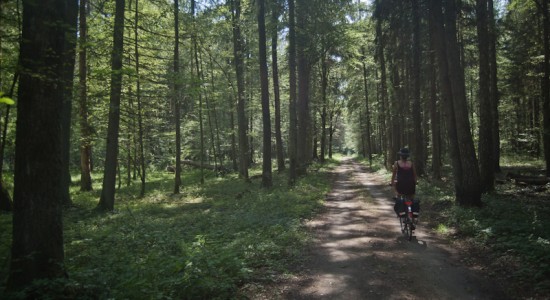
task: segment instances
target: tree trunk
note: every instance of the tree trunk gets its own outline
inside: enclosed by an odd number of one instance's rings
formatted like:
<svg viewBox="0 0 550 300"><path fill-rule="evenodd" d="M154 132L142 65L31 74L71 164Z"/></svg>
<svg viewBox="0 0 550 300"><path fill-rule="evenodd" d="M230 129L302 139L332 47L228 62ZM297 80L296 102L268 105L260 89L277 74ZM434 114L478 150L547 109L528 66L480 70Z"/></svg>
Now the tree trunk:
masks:
<svg viewBox="0 0 550 300"><path fill-rule="evenodd" d="M453 94L453 106L456 117L456 129L463 175L461 179L462 183L462 189L457 190L457 199L459 203L464 206L481 206L481 192L479 168L472 137L470 129L471 128L468 115L468 108L465 90L464 71L460 59L460 47L456 38L457 34L456 25L456 3L453 1L448 1L446 5L446 16L445 21L446 35L449 70Z"/></svg>
<svg viewBox="0 0 550 300"><path fill-rule="evenodd" d="M134 162L136 161L136 157L132 155L132 149L134 145L133 145L132 141L134 140L133 137L135 133L134 129L136 128L132 126L129 129L128 135L127 146L128 151L127 154L126 181L126 185L127 187L131 186L133 180L132 175L135 174L136 170L136 166ZM132 113L134 113L133 106L132 109ZM134 122L132 121L132 125L134 125L135 125Z"/></svg>
<svg viewBox="0 0 550 300"><path fill-rule="evenodd" d="M196 74L196 82L198 82L198 86L197 88L199 100L199 120L200 142L200 160L202 166L204 163L204 158L205 148L204 144L203 113L202 87L201 80L202 76L202 72L198 56L198 44L196 35L197 29L196 30L195 11L195 0L191 0L191 13L193 20L193 28L194 28L192 37L194 58L195 62ZM204 184L204 170L201 166L201 176L200 180L201 184Z"/></svg>
<svg viewBox="0 0 550 300"><path fill-rule="evenodd" d="M234 115L234 110L231 110L230 115L231 138L231 155L233 170L238 172L239 168L237 157L238 156L237 149L235 132L236 132L235 128ZM233 104L231 108L234 108ZM233 103L235 101L232 101L232 105Z"/></svg>
<svg viewBox="0 0 550 300"><path fill-rule="evenodd" d="M433 18L429 18L430 44L430 49L431 53L430 58L430 107L432 154L432 177L437 180L441 179L441 132L440 113L438 105L437 73L437 69L435 55L437 53L436 49L435 32L434 26L435 26Z"/></svg>
<svg viewBox="0 0 550 300"><path fill-rule="evenodd" d="M329 125L328 144L328 155L329 159L332 159L333 157L333 134L334 132L333 118L331 115L329 118Z"/></svg>
<svg viewBox="0 0 550 300"><path fill-rule="evenodd" d="M251 167L254 163L255 165L255 154L254 135L255 137L254 130L254 111L255 110L251 109L250 110L248 121L249 123L248 128L248 132L250 132L249 137L249 167ZM250 95L248 99L253 99L252 91L253 87L251 83L249 90L251 94Z"/></svg>
<svg viewBox="0 0 550 300"><path fill-rule="evenodd" d="M413 144L413 152L415 159L415 170L417 175L420 176L424 175L425 171L425 158L424 149L426 148L424 134L422 127L421 102L420 100L421 80L421 45L420 26L421 18L419 12L419 5L418 0L412 0L413 41L412 81L413 87L412 96L413 100L412 107L413 129L414 135L415 136Z"/></svg>
<svg viewBox="0 0 550 300"><path fill-rule="evenodd" d="M477 28L479 59L479 151L479 155L481 186L483 192L492 192L494 188L495 177L494 172L495 165L494 160L493 131L492 126L494 125L492 117L493 117L490 93L491 88L490 83L489 40L488 21L487 0L476 0Z"/></svg>
<svg viewBox="0 0 550 300"><path fill-rule="evenodd" d="M209 130L210 132L211 148L213 155L214 164L217 165L218 163L218 159L221 155L218 150L219 150L219 143L216 142L216 136L214 130L218 131L217 124L217 120L216 122L216 126L213 125L214 122L213 119L216 120L215 111L215 107L211 107L211 104L208 96L205 92L205 101L207 118ZM212 75L211 88L214 89L215 88L213 77ZM204 73L202 73L202 81L206 83L206 79ZM212 113L214 113L214 117L212 117ZM220 166L222 165L220 158ZM201 68L203 68L202 66L201 64Z"/></svg>
<svg viewBox="0 0 550 300"><path fill-rule="evenodd" d="M393 159L394 155L391 151L391 127L387 121L388 117L390 116L389 111L389 107L387 91L387 83L386 64L384 52L385 44L385 38L382 32L382 20L378 19L376 21L376 36L378 41L377 50L377 58L380 68L380 98L383 114L380 120L380 126L383 131L383 137L381 141L386 143L384 152L385 158L385 165L388 170L393 163Z"/></svg>
<svg viewBox="0 0 550 300"><path fill-rule="evenodd" d="M272 186L271 146L271 125L269 99L269 88L267 62L267 44L265 20L265 0L257 0L258 7L257 18L258 23L259 45L259 61L261 92L262 113L263 129L263 153L262 176L262 186L267 188Z"/></svg>
<svg viewBox="0 0 550 300"><path fill-rule="evenodd" d="M433 25L431 29L432 31L432 41L434 44L436 52L435 55L438 62L439 79L442 98L441 101L441 107L444 108L444 119L446 123L447 132L449 140L449 149L453 172L453 177L455 189L455 195L462 188L460 179L463 175L462 168L459 157L458 142L456 131L456 125L452 99L452 92L450 80L448 75L449 69L447 61L446 46L444 38L444 26L441 2L437 0L430 0L430 18Z"/></svg>
<svg viewBox="0 0 550 300"><path fill-rule="evenodd" d="M543 135L544 155L546 163L546 175L550 178L550 18L548 10L548 0L541 0L539 5L543 18L543 49L544 58L543 67L544 73L541 82L541 90L543 101Z"/></svg>
<svg viewBox="0 0 550 300"><path fill-rule="evenodd" d="M297 178L297 120L296 103L297 93L296 62L296 33L295 10L294 0L288 0L289 18L288 58L289 60L289 150L288 148L289 156L289 185L294 185Z"/></svg>
<svg viewBox="0 0 550 300"><path fill-rule="evenodd" d="M314 115L312 122L312 135L313 139L312 144L312 153L311 151L312 158L313 160L317 160L319 159L318 150L317 152L318 144L318 134L316 117Z"/></svg>
<svg viewBox="0 0 550 300"><path fill-rule="evenodd" d="M62 215L63 196L67 187L65 174L67 161L64 157L67 137L63 128L65 121L63 107L70 98L66 98L72 86L72 79L67 74L70 67L74 67L78 5L77 1L50 0L34 2L23 1L23 20L22 41L20 49L20 66L22 71L18 93L15 166L14 183L13 235L10 270L7 286L7 291L19 291L36 279L41 279L65 277L66 273L63 266L64 257Z"/></svg>
<svg viewBox="0 0 550 300"><path fill-rule="evenodd" d="M116 0L115 23L113 37L113 48L111 60L112 69L111 78L110 103L109 110L109 119L107 133L107 141L106 154L102 192L98 206L99 210L112 211L114 208L116 178L116 173L118 154L118 141L119 133L121 92L122 82L122 60L123 50L124 20L125 0Z"/></svg>
<svg viewBox="0 0 550 300"><path fill-rule="evenodd" d="M179 194L181 185L181 85L179 77L179 12L179 0L174 0L174 28L175 32L174 37L173 77L174 85L173 99L174 105L174 113L176 153L176 158L174 188L174 194Z"/></svg>
<svg viewBox="0 0 550 300"><path fill-rule="evenodd" d="M396 60L389 60L389 70L391 70L391 75L390 80L393 86L394 93L392 97L388 99L389 105L389 112L391 112L388 117L388 123L389 121L388 129L390 132L388 135L389 139L388 152L388 158L390 160L390 166L393 165L399 149L405 146L404 139L404 127L403 108L404 104L401 102L408 100L403 90L404 83L402 81L399 67L395 61ZM398 101L400 99L403 101Z"/></svg>
<svg viewBox="0 0 550 300"><path fill-rule="evenodd" d="M271 29L271 35L272 41L271 45L272 63L272 70L274 99L275 119L275 131L276 149L278 172L282 172L285 170L284 151L281 127L281 115L280 94L279 81L278 58L278 19L280 12L280 8L277 0L272 0Z"/></svg>
<svg viewBox="0 0 550 300"><path fill-rule="evenodd" d="M498 173L501 173L500 160L500 130L499 111L498 109L500 100L499 99L498 81L497 54L496 50L497 38L496 22L494 15L494 5L493 0L488 0L489 41L490 77L490 87L491 85L490 93L493 125L491 127L493 131L492 134L494 151L493 149L494 171Z"/></svg>
<svg viewBox="0 0 550 300"><path fill-rule="evenodd" d="M216 136L215 137L215 141L219 162L220 167L224 168L224 156L221 149L220 130L217 111L216 107L216 103L213 103L212 108L212 112L214 116L214 123ZM211 84L213 89L215 90L216 85L215 84L215 79L214 72L211 72ZM212 71L214 68L212 58L212 56L210 56L210 62Z"/></svg>
<svg viewBox="0 0 550 300"><path fill-rule="evenodd" d="M69 42L72 48L66 50L73 52L66 55L73 59L66 61L63 65L64 69L63 76L64 76L63 81L70 83L63 91L65 92L62 110L62 133L63 135L62 140L64 144L62 147L63 160L62 164L64 168L63 171L62 202L64 206L72 206L72 202L70 194L71 177L70 168L70 158L71 136L73 88L72 84L73 84L75 73L75 57L77 37L69 37L76 39ZM78 5L73 9L77 10L70 12L75 14L76 19L78 15Z"/></svg>
<svg viewBox="0 0 550 300"><path fill-rule="evenodd" d="M322 107L321 116L321 124L320 147L320 161L324 163L327 150L327 144L326 146L327 136L326 130L327 124L327 97L328 77L328 73L327 58L323 56L321 60L321 103Z"/></svg>
<svg viewBox="0 0 550 300"><path fill-rule="evenodd" d="M79 93L80 97L79 106L81 140L80 147L80 169L81 173L80 188L81 191L91 191L92 189L91 168L90 170L91 160L90 156L91 150L91 139L90 126L88 120L87 93L87 11L86 13L88 0L80 0L80 30L79 35L80 39L79 56Z"/></svg>
<svg viewBox="0 0 550 300"><path fill-rule="evenodd" d="M369 101L368 90L368 84L367 80L368 76L367 69L365 61L366 57L364 48L362 48L362 59L363 79L364 91L365 101L365 105L366 111L365 109L366 129L365 136L366 146L366 150L368 157L369 162L369 166L372 166L372 158L373 151L371 135L371 118Z"/></svg>
<svg viewBox="0 0 550 300"><path fill-rule="evenodd" d="M239 156L239 177L248 180L249 155L247 131L247 120L245 110L245 101L244 62L244 54L243 39L241 35L240 23L241 21L241 0L230 0L231 4L233 34L234 66L235 64L237 83L237 116L238 134Z"/></svg>
<svg viewBox="0 0 550 300"><path fill-rule="evenodd" d="M447 129L450 143L450 154L452 158L455 183L455 193L457 202L464 206L481 206L481 193L479 169L470 130L465 91L463 70L461 66L459 47L457 42L456 21L456 9L454 1L448 1L445 6L445 18L443 18L442 7L439 1L432 0L432 6L437 26L436 40L438 40L438 55L441 85L445 101L443 106L446 110Z"/></svg>
<svg viewBox="0 0 550 300"><path fill-rule="evenodd" d="M298 80L298 95L296 109L297 107L297 159L298 163L297 168L297 176L307 175L307 166L310 161L310 156L308 150L309 106L309 101L310 69L307 51L309 40L306 29L308 10L310 9L305 0L297 0L296 3L297 18L296 23L297 28L296 37L297 68Z"/></svg>
<svg viewBox="0 0 550 300"><path fill-rule="evenodd" d="M136 86L138 118L138 127L139 149L140 175L141 184L140 193L140 197L143 197L145 194L146 182L146 170L144 153L143 128L143 117L141 95L141 86L140 73L139 56L138 37L139 5L139 0L135 0L135 18L134 35L135 39L134 44L135 61L136 65L135 67L136 73Z"/></svg>

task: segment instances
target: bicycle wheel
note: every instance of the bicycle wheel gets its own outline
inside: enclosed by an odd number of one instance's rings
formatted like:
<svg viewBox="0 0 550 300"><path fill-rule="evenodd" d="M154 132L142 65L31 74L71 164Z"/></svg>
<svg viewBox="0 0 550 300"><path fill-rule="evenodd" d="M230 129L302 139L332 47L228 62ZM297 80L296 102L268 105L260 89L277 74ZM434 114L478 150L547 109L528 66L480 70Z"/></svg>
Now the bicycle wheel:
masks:
<svg viewBox="0 0 550 300"><path fill-rule="evenodd" d="M403 235L407 238L409 238L410 232L410 226L408 222L407 218L400 218L401 221L403 225L402 227L402 231Z"/></svg>
<svg viewBox="0 0 550 300"><path fill-rule="evenodd" d="M407 237L409 241L412 239L413 233L414 228L413 221L410 217L406 217L408 218L406 219L408 231L407 232Z"/></svg>

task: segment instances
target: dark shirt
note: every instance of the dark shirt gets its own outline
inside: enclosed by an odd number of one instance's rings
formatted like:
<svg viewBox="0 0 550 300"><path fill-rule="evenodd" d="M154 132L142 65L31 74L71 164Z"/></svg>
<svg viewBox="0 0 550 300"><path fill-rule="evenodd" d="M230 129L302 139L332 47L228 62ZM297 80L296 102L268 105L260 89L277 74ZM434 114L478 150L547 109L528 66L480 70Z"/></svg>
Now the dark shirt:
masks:
<svg viewBox="0 0 550 300"><path fill-rule="evenodd" d="M407 167L402 167L397 161L396 164L397 168L396 175L396 191L400 194L407 195L411 195L415 194L415 188L416 186L414 176L412 163Z"/></svg>

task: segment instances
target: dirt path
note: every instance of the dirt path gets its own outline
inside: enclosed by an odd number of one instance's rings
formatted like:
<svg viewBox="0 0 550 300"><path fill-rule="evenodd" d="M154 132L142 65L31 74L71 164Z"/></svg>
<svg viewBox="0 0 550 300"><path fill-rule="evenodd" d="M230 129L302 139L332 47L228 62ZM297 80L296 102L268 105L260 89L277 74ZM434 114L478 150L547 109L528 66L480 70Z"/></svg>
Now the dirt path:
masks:
<svg viewBox="0 0 550 300"><path fill-rule="evenodd" d="M394 213L390 190L384 179L366 171L362 166L348 159L337 168L332 192L327 196L326 211L318 218L308 224L314 234L316 241L311 250L310 257L301 274L280 284L267 295L257 298L302 299L507 299L506 295L487 279L460 265L458 254L443 241L423 227L421 221L412 241L406 240L400 230L399 222Z"/></svg>

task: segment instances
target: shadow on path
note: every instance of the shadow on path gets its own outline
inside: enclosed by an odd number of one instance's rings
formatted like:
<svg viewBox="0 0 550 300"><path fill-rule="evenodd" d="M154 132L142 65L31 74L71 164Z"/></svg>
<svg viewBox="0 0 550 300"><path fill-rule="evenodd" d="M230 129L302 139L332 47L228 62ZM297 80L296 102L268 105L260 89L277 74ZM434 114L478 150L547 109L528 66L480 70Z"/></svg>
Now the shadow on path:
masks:
<svg viewBox="0 0 550 300"><path fill-rule="evenodd" d="M400 231L399 222L393 211L393 203L389 189L384 178L368 172L364 167L352 160L346 160L337 168L332 191L327 196L325 204L327 210L320 216L307 224L314 234L315 242L310 251L309 260L300 274L279 286L279 294L282 299L506 299L506 297L491 281L460 265L458 255L445 242L423 228L421 222L412 241L407 241Z"/></svg>

